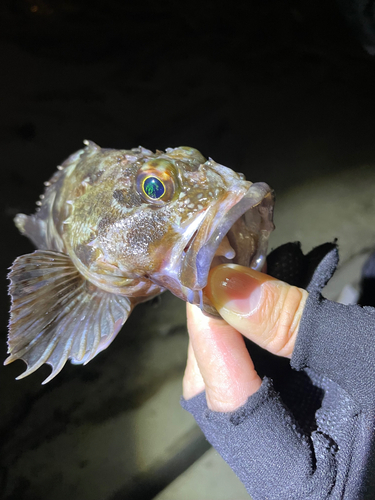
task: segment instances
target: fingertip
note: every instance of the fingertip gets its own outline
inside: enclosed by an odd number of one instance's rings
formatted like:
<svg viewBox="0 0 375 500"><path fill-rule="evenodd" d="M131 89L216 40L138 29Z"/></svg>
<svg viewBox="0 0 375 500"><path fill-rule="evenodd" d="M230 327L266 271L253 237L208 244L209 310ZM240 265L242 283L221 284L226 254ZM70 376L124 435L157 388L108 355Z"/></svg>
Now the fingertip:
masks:
<svg viewBox="0 0 375 500"><path fill-rule="evenodd" d="M210 332L212 329L219 328L219 329L228 326L224 320L220 317L215 318L206 314L196 305L191 304L187 302L187 318L188 332L190 337L194 343L194 338L198 335L202 336L202 332Z"/></svg>
<svg viewBox="0 0 375 500"><path fill-rule="evenodd" d="M209 299L224 319L237 330L251 340L273 353L286 357L291 357L293 350L303 310L308 294L305 290L292 286L246 267L230 264L215 267L210 273L207 286L205 290Z"/></svg>

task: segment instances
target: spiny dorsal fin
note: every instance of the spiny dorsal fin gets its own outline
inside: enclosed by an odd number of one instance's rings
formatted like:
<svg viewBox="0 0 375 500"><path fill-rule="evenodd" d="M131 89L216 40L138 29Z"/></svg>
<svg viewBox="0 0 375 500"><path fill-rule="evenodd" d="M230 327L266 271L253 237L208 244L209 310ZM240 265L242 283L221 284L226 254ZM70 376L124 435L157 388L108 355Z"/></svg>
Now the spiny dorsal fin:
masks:
<svg viewBox="0 0 375 500"><path fill-rule="evenodd" d="M68 358L75 364L86 363L111 343L128 317L132 308L130 300L126 297L105 292L88 282L77 270L68 256L59 252L37 250L33 253L18 257L14 262L8 276L10 280L9 292L12 298L11 315L9 326L8 345L9 356L3 364L8 364L17 359L26 361L27 369L17 379L23 378L38 369L45 362L52 366L52 374L42 383L47 383L62 369Z"/></svg>

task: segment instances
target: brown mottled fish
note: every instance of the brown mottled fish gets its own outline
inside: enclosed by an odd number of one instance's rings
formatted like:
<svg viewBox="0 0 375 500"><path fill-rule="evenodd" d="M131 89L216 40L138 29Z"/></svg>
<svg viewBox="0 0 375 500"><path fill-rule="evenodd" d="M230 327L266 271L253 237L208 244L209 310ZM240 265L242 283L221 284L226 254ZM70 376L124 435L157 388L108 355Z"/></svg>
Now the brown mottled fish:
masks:
<svg viewBox="0 0 375 500"><path fill-rule="evenodd" d="M198 150L185 147L152 152L142 147L129 150L102 149L91 141L85 141L86 147L71 155L47 183L36 214L29 216L18 214L14 221L21 233L29 237L38 249L32 253L18 257L11 267L9 292L12 298L6 365L17 359L24 359L28 369L17 378L22 378L37 370L44 362L52 365L52 372L44 382L48 382L62 369L68 358L75 364L86 363L111 343L137 304L150 299L167 289L182 299L198 305L208 314L218 314L203 293L210 267L223 262L233 262L260 270L264 262L269 234L272 230L273 193L267 184L247 182L244 177L210 159L206 160Z"/></svg>

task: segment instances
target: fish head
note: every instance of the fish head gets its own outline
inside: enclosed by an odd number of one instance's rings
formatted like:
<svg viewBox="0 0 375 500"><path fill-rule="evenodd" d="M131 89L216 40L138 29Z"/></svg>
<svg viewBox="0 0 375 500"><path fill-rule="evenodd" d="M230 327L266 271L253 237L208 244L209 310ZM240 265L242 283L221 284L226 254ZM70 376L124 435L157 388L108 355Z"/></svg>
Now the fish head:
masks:
<svg viewBox="0 0 375 500"><path fill-rule="evenodd" d="M187 301L200 306L205 312L216 315L216 311L201 292L206 285L210 268L221 263L234 263L261 270L265 261L269 236L274 227L272 220L273 216L274 197L273 192L266 183L250 183L241 175L211 159L207 160L194 148L181 147L165 151L174 165L177 181L174 180L175 192L172 204L174 213L171 219L171 239L166 235L164 252L168 257L153 274L152 279L156 281ZM171 251L167 248L172 244Z"/></svg>
<svg viewBox="0 0 375 500"><path fill-rule="evenodd" d="M272 220L274 200L273 192L266 183L249 183L244 176L210 159L206 159L196 148L180 147L149 155L144 153L136 160L137 167L126 191L126 196L138 201L109 224L105 223L99 224L99 238L107 260L114 262L130 277L148 280L163 289L168 289L183 300L200 305L207 313L218 314L201 293L207 282L210 267L222 263L235 263L261 270L265 260L269 235L274 227ZM117 188L117 204L123 202Z"/></svg>

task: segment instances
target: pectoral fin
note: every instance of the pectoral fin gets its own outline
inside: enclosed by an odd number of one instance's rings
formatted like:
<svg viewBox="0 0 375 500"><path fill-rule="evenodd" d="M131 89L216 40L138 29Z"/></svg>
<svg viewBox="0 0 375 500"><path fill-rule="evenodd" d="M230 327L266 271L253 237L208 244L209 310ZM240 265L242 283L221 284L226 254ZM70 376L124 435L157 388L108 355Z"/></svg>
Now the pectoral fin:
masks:
<svg viewBox="0 0 375 500"><path fill-rule="evenodd" d="M43 383L47 383L62 369L68 358L75 364L86 363L111 343L132 311L130 300L126 297L105 292L88 282L77 270L68 256L58 252L38 250L31 254L24 255L16 259L8 276L10 280L9 292L12 298L11 315L9 326L8 345L9 356L3 364L8 364L17 359L26 361L27 369L17 379L23 378L38 369L44 362L52 365L52 372Z"/></svg>

